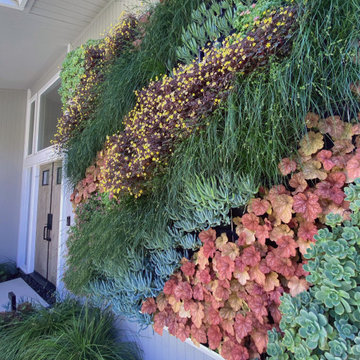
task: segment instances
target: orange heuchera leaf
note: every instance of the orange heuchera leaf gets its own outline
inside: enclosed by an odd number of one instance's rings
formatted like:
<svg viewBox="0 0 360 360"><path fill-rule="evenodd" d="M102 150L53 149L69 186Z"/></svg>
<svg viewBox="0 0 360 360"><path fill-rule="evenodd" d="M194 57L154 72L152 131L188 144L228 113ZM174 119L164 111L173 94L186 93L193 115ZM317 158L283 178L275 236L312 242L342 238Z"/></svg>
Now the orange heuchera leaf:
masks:
<svg viewBox="0 0 360 360"><path fill-rule="evenodd" d="M327 174L325 171L321 170L321 162L319 161L313 160L311 160L301 163L302 171L305 180L311 180L316 179L325 180L327 176Z"/></svg>
<svg viewBox="0 0 360 360"><path fill-rule="evenodd" d="M243 338L250 334L253 328L253 324L250 316L243 316L242 314L238 313L235 318L235 322L234 327L236 338L238 342L241 342Z"/></svg>
<svg viewBox="0 0 360 360"><path fill-rule="evenodd" d="M299 250L302 255L304 255L306 254L308 249L311 245L312 242L309 240L307 240L300 238L297 241L298 247L299 245Z"/></svg>
<svg viewBox="0 0 360 360"><path fill-rule="evenodd" d="M285 258L281 257L276 253L273 251L271 251L267 254L266 259L266 263L270 268L271 269L287 278L289 278L294 275L296 269L294 267L293 263L290 258Z"/></svg>
<svg viewBox="0 0 360 360"><path fill-rule="evenodd" d="M180 339L183 343L190 335L190 328L189 326L182 323L178 323L176 326L176 334L175 332L176 337Z"/></svg>
<svg viewBox="0 0 360 360"><path fill-rule="evenodd" d="M209 263L208 256L207 258L204 254L204 250L202 246L197 253L196 260L196 264L199 265L199 269L202 270L206 268L206 267Z"/></svg>
<svg viewBox="0 0 360 360"><path fill-rule="evenodd" d="M255 242L255 233L241 226L237 226L236 229L236 234L238 235L239 239L237 240L237 244L240 246L249 245Z"/></svg>
<svg viewBox="0 0 360 360"><path fill-rule="evenodd" d="M243 303L243 301L239 296L237 292L232 292L230 296L229 297L228 301L231 307L235 312L239 311L242 307Z"/></svg>
<svg viewBox="0 0 360 360"><path fill-rule="evenodd" d="M249 274L246 270L244 271L240 271L240 270L236 268L233 273L233 275L238 281L241 285L245 285L246 283L250 278Z"/></svg>
<svg viewBox="0 0 360 360"><path fill-rule="evenodd" d="M221 352L220 353L223 358L227 360L248 360L249 358L249 354L247 348L238 344L233 341L229 339L228 339L222 344L221 348Z"/></svg>
<svg viewBox="0 0 360 360"><path fill-rule="evenodd" d="M288 195L282 194L283 195L279 195L271 201L272 203L274 214L278 220L279 221L281 221L285 223L289 223L292 217L292 213L293 199L292 197Z"/></svg>
<svg viewBox="0 0 360 360"><path fill-rule="evenodd" d="M162 336L163 332L163 328L165 327L165 323L167 318L167 314L165 311L161 311L163 312L156 313L154 317L154 325L153 325L155 332Z"/></svg>
<svg viewBox="0 0 360 360"><path fill-rule="evenodd" d="M215 280L213 286L213 293L216 299L217 300L221 301L225 301L229 298L230 292L231 291L227 288L221 285L221 283L217 280Z"/></svg>
<svg viewBox="0 0 360 360"><path fill-rule="evenodd" d="M281 225L274 227L270 234L270 238L271 240L276 242L283 236L294 236L294 233L289 226L285 224L281 224Z"/></svg>
<svg viewBox="0 0 360 360"><path fill-rule="evenodd" d="M262 324L264 324L264 317L267 317L268 313L266 306L267 304L262 296L258 296L255 295L251 296L251 301L247 302L254 315L258 321Z"/></svg>
<svg viewBox="0 0 360 360"><path fill-rule="evenodd" d="M224 306L226 307L222 307L219 311L219 313L222 319L229 320L233 320L236 314L236 313L233 308L229 306ZM223 323L223 320L222 321Z"/></svg>
<svg viewBox="0 0 360 360"><path fill-rule="evenodd" d="M248 211L253 213L257 216L261 216L265 214L269 209L270 208L270 204L267 200L258 198L256 198L251 200L249 205L248 207Z"/></svg>
<svg viewBox="0 0 360 360"><path fill-rule="evenodd" d="M265 284L266 276L260 269L260 267L258 263L256 266L251 267L249 271L250 275L250 279L258 284L262 286Z"/></svg>
<svg viewBox="0 0 360 360"><path fill-rule="evenodd" d="M291 296L293 296L293 297L304 291L308 290L309 286L309 283L304 278L300 279L296 276L292 276L288 283L288 288L289 286Z"/></svg>
<svg viewBox="0 0 360 360"><path fill-rule="evenodd" d="M154 299L152 298L148 298L143 302L141 310L142 313L152 314L157 310L157 306Z"/></svg>
<svg viewBox="0 0 360 360"><path fill-rule="evenodd" d="M241 255L241 259L243 263L250 266L254 266L260 262L261 258L260 252L252 245L244 249Z"/></svg>
<svg viewBox="0 0 360 360"><path fill-rule="evenodd" d="M172 277L165 283L163 291L166 295L172 295L174 292L174 290L178 282L174 277Z"/></svg>
<svg viewBox="0 0 360 360"><path fill-rule="evenodd" d="M317 226L314 223L306 221L302 223L301 223L297 233L298 237L303 239L306 240L315 241L314 239L314 235L317 234L318 230Z"/></svg>
<svg viewBox="0 0 360 360"><path fill-rule="evenodd" d="M233 260L228 256L221 256L220 253L217 253L213 261L213 267L214 269L217 273L217 275L220 280L224 280L226 279L231 280L232 276L232 274L235 268L235 264Z"/></svg>
<svg viewBox="0 0 360 360"><path fill-rule="evenodd" d="M259 224L259 219L256 215L251 213L252 214L246 214L241 218L243 226L253 232L255 232Z"/></svg>
<svg viewBox="0 0 360 360"><path fill-rule="evenodd" d="M300 147L299 151L306 156L309 156L315 153L319 150L323 148L324 145L323 136L322 134L313 132L314 131L309 131L303 138L300 142Z"/></svg>
<svg viewBox="0 0 360 360"><path fill-rule="evenodd" d="M179 317L184 318L189 318L191 317L190 310L185 310L184 305L185 304L181 303L180 308L178 312L179 313Z"/></svg>
<svg viewBox="0 0 360 360"><path fill-rule="evenodd" d="M223 317L223 319L220 325L223 330L228 334L232 336L236 335L235 334L234 329L234 322L235 314L231 320L225 319Z"/></svg>
<svg viewBox="0 0 360 360"><path fill-rule="evenodd" d="M204 299L204 295L203 286L200 284L198 284L194 286L193 291L193 297L195 300L202 301Z"/></svg>
<svg viewBox="0 0 360 360"><path fill-rule="evenodd" d="M206 284L210 283L211 279L210 272L209 273L209 268L208 268L198 271L197 276L200 281L205 284Z"/></svg>
<svg viewBox="0 0 360 360"><path fill-rule="evenodd" d="M220 250L221 251L222 251L224 246L228 243L228 238L226 234L227 233L222 233L216 240L215 245L216 243L216 248Z"/></svg>
<svg viewBox="0 0 360 360"><path fill-rule="evenodd" d="M259 329L253 330L251 333L251 337L253 340L255 344L257 351L258 349L259 354L261 354L265 351L267 347L268 337L267 333L267 329L262 330L260 327Z"/></svg>
<svg viewBox="0 0 360 360"><path fill-rule="evenodd" d="M360 155L358 154L356 154L349 160L346 166L347 176L347 182L353 182L356 178L360 177Z"/></svg>
<svg viewBox="0 0 360 360"><path fill-rule="evenodd" d="M318 122L320 118L319 115L315 114L316 113L309 112L306 116L305 121L307 128L311 128L318 127Z"/></svg>
<svg viewBox="0 0 360 360"><path fill-rule="evenodd" d="M255 233L257 239L260 244L265 245L266 239L268 239L270 235L271 226L269 229L269 226L265 225L259 225Z"/></svg>
<svg viewBox="0 0 360 360"><path fill-rule="evenodd" d="M305 220L312 222L317 218L322 211L321 207L318 201L319 199L317 195L312 193L308 191L309 192L298 194L294 196L294 202L293 207L294 211L302 214Z"/></svg>
<svg viewBox="0 0 360 360"><path fill-rule="evenodd" d="M196 341L199 345L201 343L205 344L207 342L207 338L205 328L204 326L200 326L198 329L193 323L191 326L191 335L192 339Z"/></svg>
<svg viewBox="0 0 360 360"><path fill-rule="evenodd" d="M223 336L220 330L219 326L215 325L211 325L208 330L207 333L209 345L210 349L214 350L218 348L219 347Z"/></svg>
<svg viewBox="0 0 360 360"><path fill-rule="evenodd" d="M168 304L168 301L165 294L162 291L157 297L156 299L156 303L158 308L160 312L164 310Z"/></svg>
<svg viewBox="0 0 360 360"><path fill-rule="evenodd" d="M228 242L223 246L221 251L223 256L227 256L232 260L234 261L239 255L239 248L236 244L232 242Z"/></svg>
<svg viewBox="0 0 360 360"><path fill-rule="evenodd" d="M182 261L184 262L183 265L181 267L182 272L187 276L193 276L195 273L195 264L190 261L186 259Z"/></svg>
<svg viewBox="0 0 360 360"><path fill-rule="evenodd" d="M334 143L334 145L331 150L336 155L340 155L350 153L354 150L354 146L351 139L345 139L343 140L336 140Z"/></svg>
<svg viewBox="0 0 360 360"><path fill-rule="evenodd" d="M321 150L316 156L317 160L318 160L322 163L324 168L326 171L330 171L335 165L335 163L331 160L332 154L333 153L329 150Z"/></svg>
<svg viewBox="0 0 360 360"><path fill-rule="evenodd" d="M297 166L296 162L288 158L283 158L285 159L282 159L278 166L279 170L280 170L281 174L285 176L295 171Z"/></svg>
<svg viewBox="0 0 360 360"><path fill-rule="evenodd" d="M283 257L288 258L296 255L296 250L298 246L294 239L290 236L282 236L277 242L278 247L274 250L280 257Z"/></svg>
<svg viewBox="0 0 360 360"><path fill-rule="evenodd" d="M270 272L270 273L266 275L265 283L264 285L264 289L266 292L273 291L276 287L280 286L280 283L278 278L278 274L274 272Z"/></svg>
<svg viewBox="0 0 360 360"><path fill-rule="evenodd" d="M192 298L192 290L191 285L187 282L179 282L178 286L177 284L174 290L174 295L177 300L188 300Z"/></svg>
<svg viewBox="0 0 360 360"><path fill-rule="evenodd" d="M191 317L192 321L195 326L195 327L199 328L202 326L203 320L205 316L204 311L204 307L201 302L197 302L197 309L193 311L191 311Z"/></svg>
<svg viewBox="0 0 360 360"><path fill-rule="evenodd" d="M212 258L214 255L216 251L215 241L206 241L203 246L203 253L205 257L210 258L208 257Z"/></svg>
<svg viewBox="0 0 360 360"><path fill-rule="evenodd" d="M329 181L326 180L316 184L316 188L315 194L322 197L326 199L329 199L333 201L337 204L340 205L343 201L345 197L345 193L338 187L337 186L333 186ZM344 180L345 178L345 174L341 174L344 175Z"/></svg>
<svg viewBox="0 0 360 360"><path fill-rule="evenodd" d="M300 173L293 174L289 182L290 186L294 188L295 189L292 193L293 195L304 191L308 186L308 185L304 177L302 172L298 172Z"/></svg>
<svg viewBox="0 0 360 360"><path fill-rule="evenodd" d="M341 138L344 131L344 125L345 123L341 120L339 116L333 116L325 119L320 120L318 128L322 134L329 134L333 139L334 140Z"/></svg>
<svg viewBox="0 0 360 360"><path fill-rule="evenodd" d="M202 231L199 235L199 239L204 243L208 241L215 241L216 239L216 232L215 230L210 228L210 229Z"/></svg>

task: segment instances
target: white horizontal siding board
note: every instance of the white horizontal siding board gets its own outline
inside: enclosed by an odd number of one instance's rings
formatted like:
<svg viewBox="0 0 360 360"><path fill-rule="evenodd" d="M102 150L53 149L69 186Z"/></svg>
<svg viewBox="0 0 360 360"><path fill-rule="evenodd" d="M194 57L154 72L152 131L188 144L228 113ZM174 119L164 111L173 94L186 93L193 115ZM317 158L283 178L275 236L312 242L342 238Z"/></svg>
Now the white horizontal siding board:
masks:
<svg viewBox="0 0 360 360"><path fill-rule="evenodd" d="M80 16L74 13L65 15L58 11L54 13L54 9L36 8L31 11L32 16L33 15L37 15L58 21L59 21L63 23L76 25L79 29L81 29L89 23L88 19L84 19L83 16Z"/></svg>
<svg viewBox="0 0 360 360"><path fill-rule="evenodd" d="M62 7L60 2L59 5L50 4L44 3L40 8L36 8L31 12L39 14L39 13L44 12L47 14L53 14L59 17L66 19L73 19L86 22L86 24L90 23L92 19L93 12L91 11L86 12L78 6L69 7L63 6Z"/></svg>
<svg viewBox="0 0 360 360"><path fill-rule="evenodd" d="M68 12L72 12L78 14L88 17L90 23L94 15L94 10L84 6L79 6L79 4L74 4L73 2L69 2L67 3L64 1L54 3L54 1L52 0L42 0L42 7L46 9L50 8L48 7L52 7L57 10L55 11L60 11L57 9L67 10Z"/></svg>
<svg viewBox="0 0 360 360"><path fill-rule="evenodd" d="M80 35L72 44L73 48L74 48L84 43L90 39L97 39L101 38L109 31L110 27L120 21L120 16L131 13L134 14L139 14L144 10L144 6L141 1L137 0L112 0L85 29ZM159 0L151 0L147 2L155 3Z"/></svg>

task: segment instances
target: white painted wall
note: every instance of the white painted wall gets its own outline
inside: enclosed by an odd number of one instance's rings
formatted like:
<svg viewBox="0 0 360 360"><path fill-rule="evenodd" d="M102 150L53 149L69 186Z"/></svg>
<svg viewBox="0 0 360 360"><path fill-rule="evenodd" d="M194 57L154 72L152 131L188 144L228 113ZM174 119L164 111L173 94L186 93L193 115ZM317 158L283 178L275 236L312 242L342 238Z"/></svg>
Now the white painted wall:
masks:
<svg viewBox="0 0 360 360"><path fill-rule="evenodd" d="M25 90L10 90L0 89L0 262L9 259L16 262L20 210L21 182L24 148L25 119L26 105L27 96Z"/></svg>

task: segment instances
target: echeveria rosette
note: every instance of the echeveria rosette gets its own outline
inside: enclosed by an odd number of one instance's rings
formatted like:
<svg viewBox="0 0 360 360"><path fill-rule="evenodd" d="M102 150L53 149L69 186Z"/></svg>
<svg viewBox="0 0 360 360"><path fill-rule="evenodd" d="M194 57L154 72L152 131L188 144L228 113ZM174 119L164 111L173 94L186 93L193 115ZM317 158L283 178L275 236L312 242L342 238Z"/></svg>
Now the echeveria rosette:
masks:
<svg viewBox="0 0 360 360"><path fill-rule="evenodd" d="M341 338L345 340L347 339L354 340L355 338L355 334L357 333L358 329L357 327L353 325L348 322L348 317L344 316L336 320L334 324L336 329L338 332Z"/></svg>
<svg viewBox="0 0 360 360"><path fill-rule="evenodd" d="M321 314L317 314L311 311L302 310L300 310L300 315L296 318L296 322L300 327L298 333L305 341L307 345L310 349L314 349L318 347L321 349L327 348L326 347L328 335L328 321L326 317Z"/></svg>
<svg viewBox="0 0 360 360"><path fill-rule="evenodd" d="M347 353L347 344L345 340L343 339L334 339L336 340L329 341L330 351L325 353L325 358L328 360L344 360L348 358Z"/></svg>

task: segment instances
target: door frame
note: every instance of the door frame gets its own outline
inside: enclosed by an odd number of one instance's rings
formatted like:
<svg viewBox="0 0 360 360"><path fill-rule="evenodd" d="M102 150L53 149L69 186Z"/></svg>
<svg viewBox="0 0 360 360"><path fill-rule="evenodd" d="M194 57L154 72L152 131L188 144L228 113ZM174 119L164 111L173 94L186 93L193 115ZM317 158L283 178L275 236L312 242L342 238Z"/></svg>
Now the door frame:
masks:
<svg viewBox="0 0 360 360"><path fill-rule="evenodd" d="M17 266L26 274L34 272L35 258L36 230L38 199L38 191L40 179L40 166L49 163L56 161L63 161L63 155L57 153L53 145L37 152L39 125L39 104L41 95L59 79L59 71L32 97L29 89L28 94L26 114L26 124L23 169L22 178L21 199L17 260ZM72 207L70 201L71 187L68 183L63 170L62 176L59 226L59 243L56 287L60 291L65 288L62 279L65 268L66 243L68 230L67 221L69 215L73 224L73 216ZM32 155L27 155L30 130L30 115L31 103L35 101L34 128L33 134L32 151Z"/></svg>

